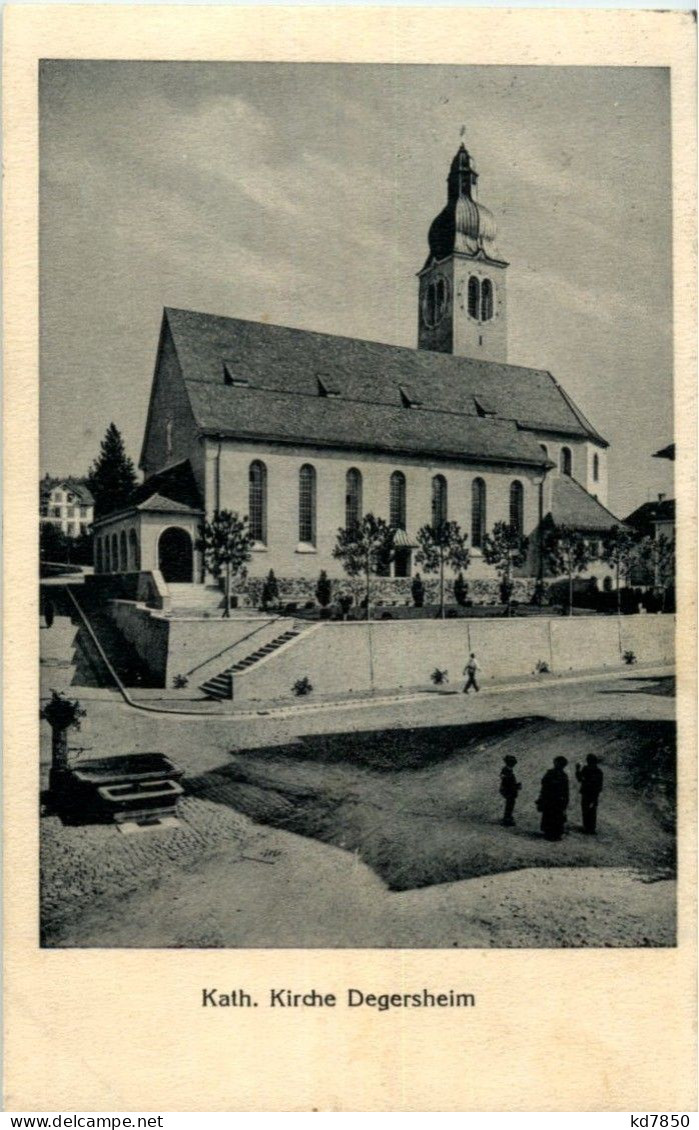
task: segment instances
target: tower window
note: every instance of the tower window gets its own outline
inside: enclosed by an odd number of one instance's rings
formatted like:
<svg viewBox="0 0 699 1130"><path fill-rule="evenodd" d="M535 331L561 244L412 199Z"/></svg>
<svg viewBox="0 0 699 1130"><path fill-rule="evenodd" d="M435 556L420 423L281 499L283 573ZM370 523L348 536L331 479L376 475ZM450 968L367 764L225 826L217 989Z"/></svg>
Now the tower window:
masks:
<svg viewBox="0 0 699 1130"><path fill-rule="evenodd" d="M468 283L468 315L476 320L479 316L480 296L480 284L477 276L470 276Z"/></svg>
<svg viewBox="0 0 699 1130"><path fill-rule="evenodd" d="M406 479L404 474L398 470L391 474L390 483L389 514L389 525L395 529L405 530L406 526Z"/></svg>
<svg viewBox="0 0 699 1130"><path fill-rule="evenodd" d="M593 478L594 482L599 482L599 457L596 452L593 457Z"/></svg>
<svg viewBox="0 0 699 1130"><path fill-rule="evenodd" d="M486 484L481 478L475 478L472 484L471 529L471 543L474 548L482 548L486 527Z"/></svg>
<svg viewBox="0 0 699 1130"><path fill-rule="evenodd" d="M485 322L493 319L493 285L491 280L487 278L483 280L481 287L481 320Z"/></svg>
<svg viewBox="0 0 699 1130"><path fill-rule="evenodd" d="M447 279L441 275L428 283L424 292L422 313L424 323L428 328L432 328L439 324L443 318L447 309L449 292Z"/></svg>
<svg viewBox="0 0 699 1130"><path fill-rule="evenodd" d="M266 528L266 490L267 476L265 464L258 460L254 460L250 465L249 472L249 532L255 542L265 544L267 539Z"/></svg>
<svg viewBox="0 0 699 1130"><path fill-rule="evenodd" d="M356 468L352 468L346 474L345 520L345 526L347 530L357 527L361 521L362 511L362 475Z"/></svg>
<svg viewBox="0 0 699 1130"><path fill-rule="evenodd" d="M436 527L447 521L447 482L443 475L435 475L432 481L432 525Z"/></svg>
<svg viewBox="0 0 699 1130"><path fill-rule="evenodd" d="M572 476L572 454L570 449L565 446L561 448L560 457L560 468L562 473L567 476Z"/></svg>
<svg viewBox="0 0 699 1130"><path fill-rule="evenodd" d="M521 535L523 531L524 520L523 509L523 487L521 482L516 480L511 483L510 490L510 525L514 529Z"/></svg>
<svg viewBox="0 0 699 1130"><path fill-rule="evenodd" d="M306 464L301 467L299 475L299 541L305 544L314 546L316 539L316 476L315 469L310 465Z"/></svg>

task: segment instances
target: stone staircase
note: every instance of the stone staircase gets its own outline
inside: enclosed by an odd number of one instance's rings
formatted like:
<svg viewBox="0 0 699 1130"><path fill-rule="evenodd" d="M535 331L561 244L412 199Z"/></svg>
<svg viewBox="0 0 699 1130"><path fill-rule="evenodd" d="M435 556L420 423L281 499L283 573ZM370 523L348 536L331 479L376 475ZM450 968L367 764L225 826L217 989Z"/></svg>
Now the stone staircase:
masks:
<svg viewBox="0 0 699 1130"><path fill-rule="evenodd" d="M262 659L271 654L298 636L303 629L299 626L294 626L248 655L243 659L236 662L217 675L209 679L204 683L199 688L206 697L214 699L230 699L233 695L233 675L247 670Z"/></svg>

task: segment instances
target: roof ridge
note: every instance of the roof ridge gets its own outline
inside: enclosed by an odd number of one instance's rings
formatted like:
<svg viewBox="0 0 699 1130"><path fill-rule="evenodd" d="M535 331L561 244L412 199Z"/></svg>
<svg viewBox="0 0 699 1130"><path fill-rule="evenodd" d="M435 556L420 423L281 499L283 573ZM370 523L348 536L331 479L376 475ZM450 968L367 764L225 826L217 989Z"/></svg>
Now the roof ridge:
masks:
<svg viewBox="0 0 699 1130"><path fill-rule="evenodd" d="M449 361L467 361L472 365L487 367L495 365L525 373L550 376L557 383L548 370L514 364L508 361L493 361L438 351L417 349L413 347L372 339L333 333L296 326L290 326L283 323L266 322L229 315L217 314L185 308L164 306L163 310L164 314L186 314L228 322L240 322L252 326L263 326L267 329L288 331L307 335L394 350L399 350L409 354L419 353L439 360L437 364Z"/></svg>

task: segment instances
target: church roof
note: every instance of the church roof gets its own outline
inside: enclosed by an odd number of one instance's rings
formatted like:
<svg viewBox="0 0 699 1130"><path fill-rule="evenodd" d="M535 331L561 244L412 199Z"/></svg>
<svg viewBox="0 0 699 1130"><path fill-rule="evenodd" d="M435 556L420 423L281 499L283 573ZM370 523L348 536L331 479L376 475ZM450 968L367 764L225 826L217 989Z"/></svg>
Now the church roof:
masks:
<svg viewBox="0 0 699 1130"><path fill-rule="evenodd" d="M585 531L606 531L623 524L576 480L570 476L562 475L552 479L552 502L550 516L556 525L563 525Z"/></svg>
<svg viewBox="0 0 699 1130"><path fill-rule="evenodd" d="M399 451L541 465L546 461L531 429L591 438L607 446L548 372L250 321L168 308L163 315L170 331L196 423L201 433Z"/></svg>

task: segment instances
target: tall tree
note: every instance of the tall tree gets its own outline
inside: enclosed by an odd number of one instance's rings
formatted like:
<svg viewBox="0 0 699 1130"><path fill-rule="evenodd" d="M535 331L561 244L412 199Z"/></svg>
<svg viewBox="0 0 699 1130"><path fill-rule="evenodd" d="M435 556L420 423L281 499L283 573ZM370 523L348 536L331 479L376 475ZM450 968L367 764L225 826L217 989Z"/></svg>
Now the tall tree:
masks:
<svg viewBox="0 0 699 1130"><path fill-rule="evenodd" d="M372 574L376 574L388 564L392 557L395 532L384 519L375 517L372 513L368 513L358 522L347 528L338 529L337 541L332 555L340 561L349 577L364 577L366 592L366 617L370 620L370 580Z"/></svg>
<svg viewBox="0 0 699 1130"><path fill-rule="evenodd" d="M416 561L423 566L427 573L439 572L440 584L440 615L443 619L445 614L444 583L445 566L449 565L455 573L467 569L470 562L470 554L467 545L467 535L463 534L458 523L451 521L444 521L433 525L427 524L420 528L417 534L418 550L416 554Z"/></svg>
<svg viewBox="0 0 699 1130"><path fill-rule="evenodd" d="M215 578L219 578L222 572L225 576L225 597L223 617L230 618L232 578L243 579L247 574L246 566L251 557L251 550L254 540L250 533L247 517L240 518L237 513L225 510L215 512L211 520L206 519L200 523L199 534L196 547L203 555L206 570Z"/></svg>
<svg viewBox="0 0 699 1130"><path fill-rule="evenodd" d="M573 616L573 596L574 578L585 570L591 562L597 558L597 550L581 532L564 524L557 525L553 524L545 532L543 546L547 570L554 576L566 576L568 580L568 615Z"/></svg>
<svg viewBox="0 0 699 1130"><path fill-rule="evenodd" d="M624 577L627 582L632 568L637 561L639 540L638 535L628 527L616 525L610 530L605 538L601 557L603 561L611 566L615 573L617 600L617 615L621 614L621 578Z"/></svg>
<svg viewBox="0 0 699 1130"><path fill-rule="evenodd" d="M512 575L513 569L522 565L527 557L528 538L522 535L515 526L501 521L495 524L490 534L485 535L482 551L484 560L494 566L500 578L502 599L507 608L507 615L511 614L511 598L513 586Z"/></svg>
<svg viewBox="0 0 699 1130"><path fill-rule="evenodd" d="M133 463L126 454L122 437L113 421L109 426L100 447L100 454L91 467L87 477L87 484L95 500L94 518L102 517L120 509L126 504L136 485L137 479Z"/></svg>

